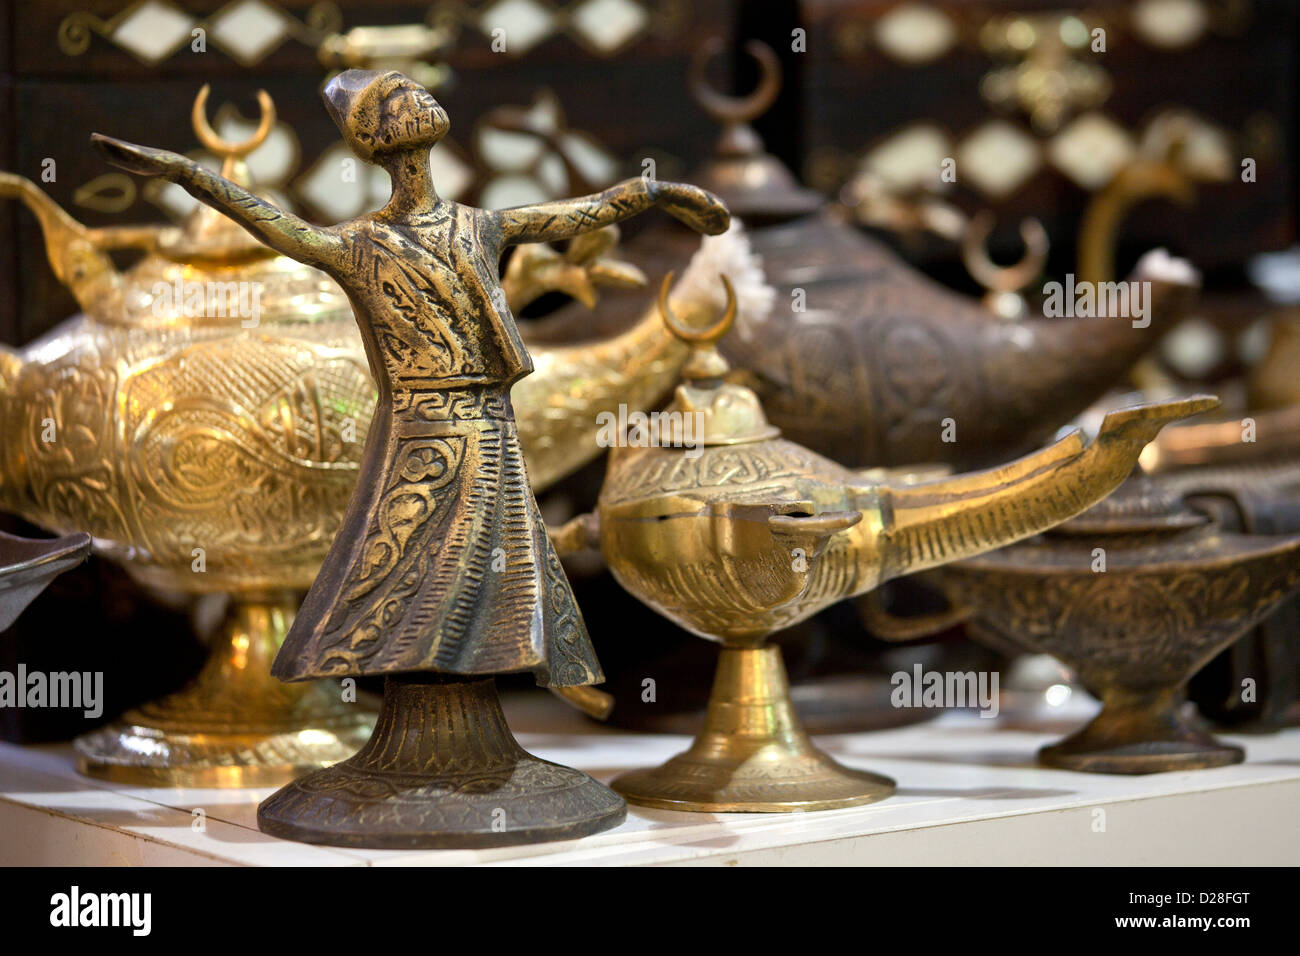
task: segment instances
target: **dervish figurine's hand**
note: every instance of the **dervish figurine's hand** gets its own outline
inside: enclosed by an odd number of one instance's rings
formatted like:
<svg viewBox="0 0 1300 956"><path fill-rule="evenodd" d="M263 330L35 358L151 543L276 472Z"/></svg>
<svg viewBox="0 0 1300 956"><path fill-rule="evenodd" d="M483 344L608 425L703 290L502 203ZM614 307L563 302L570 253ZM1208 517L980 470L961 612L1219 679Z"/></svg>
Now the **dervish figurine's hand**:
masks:
<svg viewBox="0 0 1300 956"><path fill-rule="evenodd" d="M717 235L726 231L730 223L730 215L726 207L718 197L707 191L693 185L671 182L653 182L652 191L656 205L696 231L709 235Z"/></svg>
<svg viewBox="0 0 1300 956"><path fill-rule="evenodd" d="M107 159L110 163L127 171L146 176L162 176L167 177L169 173L180 170L191 162L184 157L166 150L140 146L95 133L91 137L92 143Z"/></svg>

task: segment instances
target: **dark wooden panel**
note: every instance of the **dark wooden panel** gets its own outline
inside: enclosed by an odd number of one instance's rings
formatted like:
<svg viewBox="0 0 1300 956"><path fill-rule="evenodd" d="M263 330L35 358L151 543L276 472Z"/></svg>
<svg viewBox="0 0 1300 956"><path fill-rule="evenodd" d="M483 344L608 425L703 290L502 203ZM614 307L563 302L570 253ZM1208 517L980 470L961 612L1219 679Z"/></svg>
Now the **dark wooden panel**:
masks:
<svg viewBox="0 0 1300 956"><path fill-rule="evenodd" d="M1107 52L1096 56L1115 86L1101 110L1127 129L1138 130L1158 110L1183 106L1239 135L1261 115L1277 126L1275 149L1259 157L1258 182L1202 186L1191 210L1154 202L1143 205L1125 222L1120 267L1153 244L1169 245L1208 269L1239 264L1253 253L1294 243L1296 199L1293 168L1296 148L1297 100L1297 10L1292 0L1248 0L1249 17L1234 31L1211 29L1187 49L1161 50L1138 40L1126 26L1133 5L1109 0L1079 5L1052 0L950 0L930 4L947 12L959 26L959 42L939 58L921 66L905 66L890 58L869 39L850 41L849 34L866 37L882 15L901 5L893 0L800 0L798 20L808 31L802 120L804 175L823 189L842 183L844 169L828 182L817 156L859 158L869 147L918 119L936 122L957 141L989 119L1004 115L1028 129L1023 113L1000 114L980 97L979 80L997 63L978 46L978 26L991 15L1025 11L1085 10L1109 23ZM1087 193L1052 169L1038 175L1006 199L996 201L959 185L956 202L968 210L990 206L1007 225L1031 214L1044 220L1055 246L1053 260L1067 267L1074 261L1074 240Z"/></svg>
<svg viewBox="0 0 1300 956"><path fill-rule="evenodd" d="M156 65L146 65L92 30L84 52L71 56L58 44L59 28L81 12L107 23L134 5L124 2L59 0L5 7L4 23L13 22L16 42L11 72L0 74L5 99L0 108L0 166L38 180L44 158L57 162L57 181L42 184L54 199L89 225L158 220L161 210L140 198L123 213L107 215L74 204L77 188L110 170L88 146L89 132L98 131L187 152L196 146L189 124L189 108L201 82L213 83L212 106L230 101L251 112L256 89L265 88L275 99L280 117L295 129L303 147L299 174L338 137L316 94L326 73L309 42L290 39L252 67L242 66L211 43L207 54L192 54L186 47ZM453 117L452 140L468 148L475 123L489 110L500 105L528 105L539 90L550 89L558 96L570 127L594 136L629 175L639 173L645 155L668 158L659 175L679 174L703 159L715 136L714 126L693 103L686 88L686 67L696 39L709 33L731 34L734 17L730 0L685 4L670 0L638 0L651 13L646 32L615 55L604 58L580 46L568 34L553 37L518 57L492 53L483 34L467 26L449 56L453 80L437 93ZM31 216L6 203L0 222L6 228L0 251L6 318L0 322L0 342L27 342L76 309L72 296L58 286L45 262L39 229ZM343 25L422 22L431 4L370 2L341 4ZM199 17L229 6L229 0L188 0L171 5ZM279 1L276 5L301 22L307 20L312 3ZM462 5L463 10L481 9L486 3Z"/></svg>

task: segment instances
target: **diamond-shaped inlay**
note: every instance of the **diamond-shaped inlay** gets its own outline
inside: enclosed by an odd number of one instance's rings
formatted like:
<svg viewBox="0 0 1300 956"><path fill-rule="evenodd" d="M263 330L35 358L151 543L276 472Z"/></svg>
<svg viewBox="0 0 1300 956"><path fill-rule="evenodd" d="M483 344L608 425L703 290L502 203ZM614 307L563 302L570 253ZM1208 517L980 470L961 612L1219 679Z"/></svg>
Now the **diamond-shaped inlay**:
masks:
<svg viewBox="0 0 1300 956"><path fill-rule="evenodd" d="M529 175L509 174L494 178L482 190L480 201L481 206L488 209L505 209L544 201L553 198L538 181Z"/></svg>
<svg viewBox="0 0 1300 956"><path fill-rule="evenodd" d="M174 220L181 220L198 205L198 201L191 196L181 186L171 183L164 183L158 190L152 201L167 211Z"/></svg>
<svg viewBox="0 0 1300 956"><path fill-rule="evenodd" d="M364 164L340 141L323 152L309 171L296 182L297 190L325 220L334 222L363 212L370 197L372 183Z"/></svg>
<svg viewBox="0 0 1300 956"><path fill-rule="evenodd" d="M1049 142L1047 149L1050 160L1060 170L1084 189L1092 191L1106 184L1120 168L1131 159L1135 151L1133 139L1127 131L1101 113L1092 112L1078 118Z"/></svg>
<svg viewBox="0 0 1300 956"><path fill-rule="evenodd" d="M884 185L892 191L904 193L917 188L934 190L941 181L942 161L952 155L950 140L943 130L934 125L918 123L893 135L867 152L861 163L861 168L881 180Z"/></svg>
<svg viewBox="0 0 1300 956"><path fill-rule="evenodd" d="M485 164L494 169L503 170L521 170L531 167L539 160L545 148L543 141L537 137L527 133L505 130L484 126L478 132L478 152Z"/></svg>
<svg viewBox="0 0 1300 956"><path fill-rule="evenodd" d="M876 41L885 52L901 62L912 64L924 63L939 57L951 47L957 37L954 25L945 13L923 4L909 3L896 8L880 18L875 27Z"/></svg>
<svg viewBox="0 0 1300 956"><path fill-rule="evenodd" d="M618 165L614 158L589 137L580 133L566 133L563 137L563 145L568 158L588 182L600 185L612 182L618 170Z"/></svg>
<svg viewBox="0 0 1300 956"><path fill-rule="evenodd" d="M169 56L190 39L194 21L191 17L174 7L159 0L147 0L127 15L112 31L111 40L148 63L157 63Z"/></svg>
<svg viewBox="0 0 1300 956"><path fill-rule="evenodd" d="M237 2L219 11L210 22L209 35L243 65L251 65L259 62L289 36L290 24L284 15L277 9L260 0L237 0Z"/></svg>
<svg viewBox="0 0 1300 956"><path fill-rule="evenodd" d="M571 11L570 22L574 30L601 53L613 53L645 29L649 18L642 6L633 0L586 0Z"/></svg>
<svg viewBox="0 0 1300 956"><path fill-rule="evenodd" d="M286 123L277 122L264 142L245 157L252 180L258 184L283 183L295 169L299 156L299 145L296 135ZM231 107L223 107L216 115L213 125L220 136L230 142L241 142L249 138L258 128L258 123L249 120L240 115Z"/></svg>
<svg viewBox="0 0 1300 956"><path fill-rule="evenodd" d="M458 156L454 148L445 140L431 150L430 157L431 174L435 189L440 197L451 200L457 199L472 182L474 177L473 169Z"/></svg>
<svg viewBox="0 0 1300 956"><path fill-rule="evenodd" d="M1166 48L1177 48L1190 45L1198 39L1208 26L1209 13L1203 0L1139 0L1131 15L1131 22L1136 32L1151 45Z"/></svg>
<svg viewBox="0 0 1300 956"><path fill-rule="evenodd" d="M1202 377L1222 362L1227 350L1227 344L1221 331L1204 319L1194 316L1180 323L1161 343L1161 352L1166 361L1179 373L1193 379Z"/></svg>
<svg viewBox="0 0 1300 956"><path fill-rule="evenodd" d="M499 35L505 42L504 51L511 56L523 54L554 32L557 26L555 14L551 9L535 0L501 0L482 12L479 22L479 29L486 35L494 40L499 36L494 31L503 31Z"/></svg>
<svg viewBox="0 0 1300 956"><path fill-rule="evenodd" d="M1224 181L1232 176L1236 163L1229 134L1221 128L1189 111L1171 107L1153 118L1141 133L1137 151L1148 156L1170 157L1172 149L1177 146L1176 166L1194 178L1207 181Z"/></svg>
<svg viewBox="0 0 1300 956"><path fill-rule="evenodd" d="M999 120L986 123L965 139L958 148L957 161L958 180L967 180L990 197L999 198L1009 195L1040 168L1042 161L1038 142L1018 127L1008 122Z"/></svg>

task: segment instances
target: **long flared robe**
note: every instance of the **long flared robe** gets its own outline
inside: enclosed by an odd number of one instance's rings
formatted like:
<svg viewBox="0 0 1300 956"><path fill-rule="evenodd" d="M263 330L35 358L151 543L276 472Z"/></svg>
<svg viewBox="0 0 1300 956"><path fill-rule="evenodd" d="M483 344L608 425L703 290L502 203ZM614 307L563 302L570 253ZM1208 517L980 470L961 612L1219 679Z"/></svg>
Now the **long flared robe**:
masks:
<svg viewBox="0 0 1300 956"><path fill-rule="evenodd" d="M532 670L539 684L565 686L596 683L603 679L577 604L543 525L527 477L509 398L509 385L533 368L499 290L495 248L481 240L473 208L441 202L432 213L406 226L365 219L350 225L353 262L335 276L350 294L380 393L358 483L340 530L273 666L275 676L290 680L324 676L430 671L454 674L485 674Z"/></svg>

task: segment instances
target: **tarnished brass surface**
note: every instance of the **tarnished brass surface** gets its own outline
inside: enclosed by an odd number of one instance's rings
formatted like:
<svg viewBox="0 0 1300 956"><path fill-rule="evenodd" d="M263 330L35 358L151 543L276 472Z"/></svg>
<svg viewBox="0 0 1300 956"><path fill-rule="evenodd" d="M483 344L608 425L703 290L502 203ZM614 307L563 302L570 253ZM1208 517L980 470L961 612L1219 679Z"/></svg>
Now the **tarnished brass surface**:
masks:
<svg viewBox="0 0 1300 956"><path fill-rule="evenodd" d="M96 136L95 143L120 167L173 180L281 253L327 272L348 292L380 395L357 486L343 524L271 670L289 681L329 675L427 673L470 677L530 669L542 685L581 686L602 680L585 628L529 487L510 399L509 386L533 370L500 285L497 265L506 246L572 238L659 206L699 231L717 235L728 227L728 212L716 198L692 186L630 179L596 195L498 211L475 209L437 197L427 155L451 125L445 111L424 88L398 73L349 70L329 81L322 94L327 108L354 154L385 169L393 184L392 198L382 210L332 227L313 226L180 155ZM383 847L470 845L529 842L602 829L623 817L619 799L578 771L562 771L583 796L576 805L556 801L551 771L501 776L498 749L518 760L518 749L492 711L491 689L458 700L454 680L419 695L406 678L389 683L384 718L358 761L312 774L306 789L291 786L263 802L258 820L266 829L317 842ZM472 728L495 723L501 747L477 748ZM470 731L443 733L438 708L461 713ZM356 779L378 769L383 785ZM471 788L479 781L507 805ZM449 765L464 782L447 786Z"/></svg>
<svg viewBox="0 0 1300 956"><path fill-rule="evenodd" d="M705 730L691 750L662 767L621 777L613 785L631 801L705 811L784 810L845 806L881 798L890 791L883 779L848 770L813 750L794 718L777 652L762 649L769 636L844 598L865 593L890 578L941 565L1019 540L1078 514L1117 487L1133 467L1144 444L1168 422L1218 403L1205 397L1113 412L1087 448L1077 432L1033 455L992 470L891 488L866 472L854 472L777 436L754 392L726 381L727 365L715 346L735 313L734 301L726 316L706 333L685 328L665 309L664 320L674 334L693 343L693 353L657 434L659 443L614 448L595 518L575 519L557 537L571 546L584 538L597 546L617 580L637 597L691 632L723 644L725 665L714 686Z"/></svg>
<svg viewBox="0 0 1300 956"><path fill-rule="evenodd" d="M373 736L357 754L334 767L299 778L265 800L258 810L259 827L272 835L311 843L392 849L489 847L576 838L620 824L627 814L624 800L583 772L534 757L519 746L508 728L492 677L475 679L433 675L409 675L387 678L380 717Z"/></svg>
<svg viewBox="0 0 1300 956"><path fill-rule="evenodd" d="M751 99L718 98L697 73L693 86L697 99L724 127L714 159L689 178L718 195L746 223L753 248L775 293L775 306L767 318L741 315L749 334L730 336L721 346L739 379L758 392L770 420L792 440L850 466L908 465L918 462L946 462L965 470L996 464L1041 445L1101 395L1174 326L1194 297L1199 280L1186 262L1146 257L1128 280L1151 283L1151 322L1143 329L1121 318L1026 319L1013 325L994 320L980 302L953 293L903 263L882 244L853 228L830 205L808 201L789 172L781 168L746 124L767 108L776 67L772 56L758 56L764 79ZM649 274L684 257L690 237L680 230L657 228L642 233L628 248ZM943 439L946 418L957 423L956 442Z"/></svg>
<svg viewBox="0 0 1300 956"><path fill-rule="evenodd" d="M75 533L52 539L30 539L0 532L0 632L9 628L23 611L56 576L84 561L90 550L91 538L83 533Z"/></svg>
<svg viewBox="0 0 1300 956"><path fill-rule="evenodd" d="M1189 722L1182 712L1188 679L1208 661L1260 621L1300 585L1300 535L1246 535L1223 532L1204 514L1189 508L1156 479L1137 476L1096 507L1040 537L947 567L944 574L951 599L973 609L973 635L1054 655L1077 672L1087 688L1104 702L1102 712L1081 731L1039 752L1042 762L1073 770L1135 774L1218 766L1243 760L1242 749L1221 743Z"/></svg>

